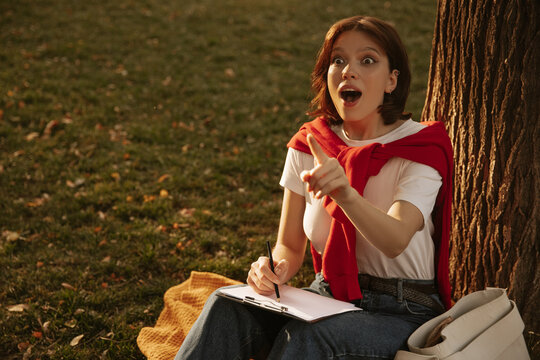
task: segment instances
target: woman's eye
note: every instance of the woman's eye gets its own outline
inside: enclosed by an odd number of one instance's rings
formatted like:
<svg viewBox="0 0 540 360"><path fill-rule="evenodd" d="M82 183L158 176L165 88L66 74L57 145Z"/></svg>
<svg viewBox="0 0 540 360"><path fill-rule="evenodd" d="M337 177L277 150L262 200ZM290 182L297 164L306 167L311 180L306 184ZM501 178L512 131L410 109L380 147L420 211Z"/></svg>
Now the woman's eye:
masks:
<svg viewBox="0 0 540 360"><path fill-rule="evenodd" d="M367 57L362 60L362 64L367 64L365 65L373 64L377 61L371 57Z"/></svg>
<svg viewBox="0 0 540 360"><path fill-rule="evenodd" d="M344 60L343 59L339 57L335 57L334 59L333 57L332 64L338 65L340 65L344 64Z"/></svg>

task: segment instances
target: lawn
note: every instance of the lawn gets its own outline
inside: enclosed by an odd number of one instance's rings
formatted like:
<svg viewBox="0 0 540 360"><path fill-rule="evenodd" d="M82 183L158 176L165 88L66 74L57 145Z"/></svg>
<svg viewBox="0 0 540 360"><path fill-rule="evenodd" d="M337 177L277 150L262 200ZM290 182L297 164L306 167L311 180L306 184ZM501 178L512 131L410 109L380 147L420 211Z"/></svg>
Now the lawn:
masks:
<svg viewBox="0 0 540 360"><path fill-rule="evenodd" d="M7 359L143 359L135 341L140 328L154 324L163 305L162 297L166 289L185 280L192 270L216 272L243 281L250 263L263 253L265 240L275 241L281 204L282 189L278 186L288 139L305 120L310 98L309 75L326 30L335 20L356 14L376 15L394 23L408 48L413 74L408 110L418 119L423 108L436 3L431 0L403 1L351 1L249 0L115 1L22 0L0 2L0 269L0 355ZM300 286L311 281L310 259L292 284Z"/></svg>

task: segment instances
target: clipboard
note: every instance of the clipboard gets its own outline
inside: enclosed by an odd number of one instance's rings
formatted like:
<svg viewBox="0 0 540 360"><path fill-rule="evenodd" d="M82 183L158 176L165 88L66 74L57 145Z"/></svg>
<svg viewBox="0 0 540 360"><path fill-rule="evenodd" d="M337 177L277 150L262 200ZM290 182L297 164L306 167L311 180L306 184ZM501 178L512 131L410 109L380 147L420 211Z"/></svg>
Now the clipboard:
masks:
<svg viewBox="0 0 540 360"><path fill-rule="evenodd" d="M280 302L277 302L275 294L269 296L259 295L247 284L242 286L225 288L219 289L217 295L251 306L253 306L299 320L312 323L331 316L353 311L362 311L362 309L355 306L354 304L327 297L308 291L284 285L280 286Z"/></svg>

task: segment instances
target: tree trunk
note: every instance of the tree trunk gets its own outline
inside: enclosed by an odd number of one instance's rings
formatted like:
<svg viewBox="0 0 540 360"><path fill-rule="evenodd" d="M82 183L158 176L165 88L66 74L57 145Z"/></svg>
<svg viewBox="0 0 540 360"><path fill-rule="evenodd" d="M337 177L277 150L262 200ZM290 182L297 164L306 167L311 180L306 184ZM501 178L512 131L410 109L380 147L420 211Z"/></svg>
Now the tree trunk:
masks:
<svg viewBox="0 0 540 360"><path fill-rule="evenodd" d="M509 296L515 300L526 325L529 341L537 342L539 334L540 269L539 262L540 159L539 155L540 129L540 89L539 24L540 2L536 0L477 0L455 1L439 0L434 34L427 96L422 119L445 121L454 148L455 166L453 216L450 263L454 299L489 286L508 288Z"/></svg>

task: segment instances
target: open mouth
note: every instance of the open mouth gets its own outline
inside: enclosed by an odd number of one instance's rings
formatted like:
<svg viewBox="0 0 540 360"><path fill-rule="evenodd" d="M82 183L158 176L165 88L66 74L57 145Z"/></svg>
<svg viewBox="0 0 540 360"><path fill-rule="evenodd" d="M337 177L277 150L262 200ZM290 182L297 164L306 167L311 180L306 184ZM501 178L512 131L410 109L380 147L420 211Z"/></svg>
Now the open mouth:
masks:
<svg viewBox="0 0 540 360"><path fill-rule="evenodd" d="M346 89L348 90L343 90L340 94L341 98L347 103L352 103L356 101L362 96L362 92L350 89Z"/></svg>

